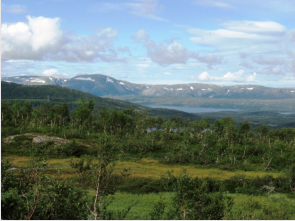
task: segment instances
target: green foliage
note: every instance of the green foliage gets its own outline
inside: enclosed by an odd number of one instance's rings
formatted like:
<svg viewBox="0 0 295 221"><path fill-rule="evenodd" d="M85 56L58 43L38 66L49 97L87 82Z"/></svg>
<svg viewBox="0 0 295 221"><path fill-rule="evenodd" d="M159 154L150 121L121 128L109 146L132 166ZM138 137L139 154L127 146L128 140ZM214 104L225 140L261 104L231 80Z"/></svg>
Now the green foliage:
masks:
<svg viewBox="0 0 295 221"><path fill-rule="evenodd" d="M118 219L126 217L132 206L114 212L108 209L109 197L118 190L130 193L145 194L171 191L175 193L172 207L160 201L157 202L149 215L154 219L168 218L181 220L184 216L188 219L218 219L230 217L232 202L219 192L225 192L267 196L272 197L276 193L293 193L295 186L295 162L294 129L273 130L266 125L253 129L247 120L239 125L229 116L211 124L208 118L192 121L176 116L167 119L151 116L133 109L117 110L103 110L96 114L94 100L81 101L76 109L70 114L71 105L46 103L35 107L28 102L2 103L2 119L1 123L2 145L1 154L7 156L18 155L57 158L77 157L71 163L67 176L74 176L73 180L62 180L52 176L56 171L46 168L46 163L34 160L29 167L15 171L9 169L12 165L2 160L1 188L2 214L2 219L65 219L69 217L73 219L98 218ZM119 159L137 160L142 157L156 159L162 162L172 164L186 164L204 168L217 168L232 171L288 171L287 176L277 177L266 176L253 178L238 175L222 180L190 178L185 172L178 178L171 173L159 180L151 178L133 177L130 169L114 175L115 162ZM288 212L271 212L272 207L250 202L245 207L255 212L260 211L255 217L289 217ZM32 139L40 134L62 137L65 142L57 143L49 140L38 144ZM86 189L90 189L96 193L87 198ZM244 218L252 218L245 213Z"/></svg>
<svg viewBox="0 0 295 221"><path fill-rule="evenodd" d="M159 201L155 204L151 213L150 214L151 220L161 220L162 217L164 213L165 207L165 206L164 202L160 200L161 201Z"/></svg>
<svg viewBox="0 0 295 221"><path fill-rule="evenodd" d="M245 220L286 220L291 218L291 216L294 212L294 207L292 204L288 202L284 199L275 199L269 198L269 200L277 200L276 204L271 204L261 203L255 200L252 197L245 202L242 203L242 204L238 209L227 214L227 215L226 219Z"/></svg>
<svg viewBox="0 0 295 221"><path fill-rule="evenodd" d="M90 154L92 149L90 149L85 146L78 143L74 140L72 142L64 145L60 147L59 148L59 153L64 154L64 155L69 157L70 156L80 157L81 155Z"/></svg>
<svg viewBox="0 0 295 221"><path fill-rule="evenodd" d="M240 175L236 175L227 180L222 181L222 187L224 191L227 191L231 193L242 193L252 195L261 195L267 193L269 194L272 193L278 192L285 193L289 192L288 183L288 178L286 177L280 177L274 178L271 176L258 177L250 179Z"/></svg>
<svg viewBox="0 0 295 221"><path fill-rule="evenodd" d="M193 179L187 176L185 170L180 177L173 183L171 187L175 194L173 198L173 205L168 214L169 219L190 219L194 220L203 219L203 220L208 219L222 219L225 214L227 204L225 203L225 199L221 193L215 194L209 194L206 182L203 181L197 178ZM166 179L170 182L170 179L175 180L172 176L171 172Z"/></svg>
<svg viewBox="0 0 295 221"><path fill-rule="evenodd" d="M289 177L290 190L293 192L295 192L295 164L292 164L290 168L290 179Z"/></svg>
<svg viewBox="0 0 295 221"><path fill-rule="evenodd" d="M80 182L80 184L84 184L87 180L89 177L91 173L92 159L90 157L84 158L80 158L78 162L73 162L73 160L71 160L70 164L72 168L74 168L78 174L78 178Z"/></svg>
<svg viewBox="0 0 295 221"><path fill-rule="evenodd" d="M81 189L76 187L70 182L47 176L45 173L46 164L44 160L40 161L33 158L32 157L29 168L20 170L18 175L8 169L12 166L5 161L1 161L1 180L2 178L1 187L1 218L4 219L54 219L58 220L69 219L86 219L85 192Z"/></svg>
<svg viewBox="0 0 295 221"><path fill-rule="evenodd" d="M86 202L86 204L89 211L91 215L93 215L95 220L103 213L102 209L107 205L106 196L109 194L114 194L115 190L115 181L112 175L115 162L115 156L114 151L116 147L116 144L112 138L106 134L102 134L99 138L97 144L98 142L98 149L96 158L97 162L96 163L92 163L91 168L91 172L90 177L92 184L91 186L95 189L95 194L90 205L94 205L91 209Z"/></svg>

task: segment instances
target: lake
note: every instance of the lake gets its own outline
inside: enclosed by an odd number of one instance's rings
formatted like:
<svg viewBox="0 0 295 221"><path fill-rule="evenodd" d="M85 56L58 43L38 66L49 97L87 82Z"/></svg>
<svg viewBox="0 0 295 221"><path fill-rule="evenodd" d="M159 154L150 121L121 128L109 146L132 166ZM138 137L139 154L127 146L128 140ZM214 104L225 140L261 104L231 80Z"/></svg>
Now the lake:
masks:
<svg viewBox="0 0 295 221"><path fill-rule="evenodd" d="M153 108L160 108L171 109L185 112L190 113L196 113L213 112L230 111L238 111L238 109L230 109L214 108L210 108L192 107L174 106L161 106L155 105L145 105L145 106Z"/></svg>

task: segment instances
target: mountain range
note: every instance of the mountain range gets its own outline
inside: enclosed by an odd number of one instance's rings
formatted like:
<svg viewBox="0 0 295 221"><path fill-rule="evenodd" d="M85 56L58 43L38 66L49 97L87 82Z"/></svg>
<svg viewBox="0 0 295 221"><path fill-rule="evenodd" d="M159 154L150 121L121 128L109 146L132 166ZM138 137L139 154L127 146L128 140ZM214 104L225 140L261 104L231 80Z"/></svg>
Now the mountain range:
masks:
<svg viewBox="0 0 295 221"><path fill-rule="evenodd" d="M286 99L295 98L295 88L274 88L256 85L242 85L228 86L212 84L192 83L187 84L163 85L137 84L128 82L123 80L119 80L108 76L97 74L93 74L91 75L79 75L69 79L67 78L62 78L42 76L26 76L2 77L2 81L11 82L26 85L58 85L60 86L78 90L98 96L125 96L158 97L197 98L212 98L245 99Z"/></svg>
<svg viewBox="0 0 295 221"><path fill-rule="evenodd" d="M35 107L45 103L49 103L53 105L67 103L71 111L77 108L81 100L93 100L95 104L94 108L95 112L103 109L103 108L120 110L124 109L131 108L139 112L145 112L152 116L161 116L167 118L169 118L176 115L181 117L184 119L188 119L188 118L193 120L202 118L199 116L181 111L165 109L156 109L143 106L120 100L113 99L109 98L104 98L87 93L76 90L63 87L56 85L23 85L10 82L1 81L1 101L11 103L29 101L33 107Z"/></svg>
<svg viewBox="0 0 295 221"><path fill-rule="evenodd" d="M128 95L124 96L113 96L121 99L104 98L87 93L57 85L42 85L29 85L23 85L10 82L1 81L1 101L11 103L28 101L35 107L48 102L53 105L58 104L67 103L71 111L76 108L81 100L88 100L92 99L95 103L95 113L103 108L120 110L128 108L132 108L138 112L145 112L151 116L161 116L165 118L169 118L173 116L179 116L184 120L188 119L195 120L199 120L203 117L210 118L212 123L216 119L231 116L237 122L241 122L246 119L255 127L264 124L277 128L288 127L295 127L295 109L294 105L295 99L274 99L270 100L254 99L232 99L220 98L212 99L196 97L191 98L153 97ZM176 105L181 106L205 107L218 108L226 108L239 109L239 111L232 111L228 112L224 111L216 113L205 113L193 114L175 110L163 109L168 105ZM137 104L143 104L147 105L152 104L160 104L164 107L160 109L151 108ZM51 79L56 80L63 81L63 79ZM133 103L125 102L129 100Z"/></svg>

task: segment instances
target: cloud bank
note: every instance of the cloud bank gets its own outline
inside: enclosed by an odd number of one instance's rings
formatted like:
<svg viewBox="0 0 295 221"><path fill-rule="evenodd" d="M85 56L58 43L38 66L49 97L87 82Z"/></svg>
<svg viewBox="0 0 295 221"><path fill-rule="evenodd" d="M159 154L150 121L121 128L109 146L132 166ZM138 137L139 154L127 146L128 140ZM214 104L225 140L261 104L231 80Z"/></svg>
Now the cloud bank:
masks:
<svg viewBox="0 0 295 221"><path fill-rule="evenodd" d="M27 16L28 23L20 22L13 24L2 24L1 29L2 36L1 41L1 50L2 60L24 59L29 60L46 60L57 61L80 62L92 62L96 61L113 62L124 62L124 59L118 57L117 51L114 48L114 41L117 36L117 31L111 28L105 28L98 30L95 34L88 36L75 35L75 34L64 31L60 28L60 18L55 18L35 17ZM123 47L117 50L120 52L127 52L129 48Z"/></svg>
<svg viewBox="0 0 295 221"><path fill-rule="evenodd" d="M232 72L229 72L221 77L219 77L211 76L208 72L204 72L199 75L198 78L201 81L216 81L235 82L254 82L257 80L255 79L257 74L254 71L254 73L250 75L246 75L244 70L239 70L239 71L231 73Z"/></svg>

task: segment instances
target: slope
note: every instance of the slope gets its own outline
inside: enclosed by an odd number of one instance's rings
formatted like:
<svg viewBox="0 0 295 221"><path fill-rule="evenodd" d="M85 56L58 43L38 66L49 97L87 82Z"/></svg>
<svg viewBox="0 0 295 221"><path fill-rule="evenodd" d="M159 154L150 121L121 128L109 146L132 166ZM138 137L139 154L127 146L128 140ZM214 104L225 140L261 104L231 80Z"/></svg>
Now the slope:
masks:
<svg viewBox="0 0 295 221"><path fill-rule="evenodd" d="M29 100L33 106L36 106L48 102L55 104L68 103L71 110L75 109L81 100L93 100L95 103L95 112L105 107L109 109L115 109L119 110L122 109L132 108L140 112L146 112L153 116L161 116L167 118L169 118L175 115L180 116L184 119L199 119L199 117L195 115L184 112L164 109L154 109L146 107L139 105L133 104L129 102L122 101L109 98L103 98L90 94L56 85L23 85L1 81L1 100L5 102L6 101L13 102Z"/></svg>

